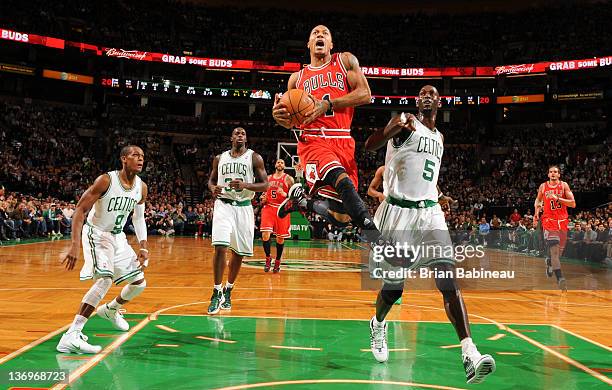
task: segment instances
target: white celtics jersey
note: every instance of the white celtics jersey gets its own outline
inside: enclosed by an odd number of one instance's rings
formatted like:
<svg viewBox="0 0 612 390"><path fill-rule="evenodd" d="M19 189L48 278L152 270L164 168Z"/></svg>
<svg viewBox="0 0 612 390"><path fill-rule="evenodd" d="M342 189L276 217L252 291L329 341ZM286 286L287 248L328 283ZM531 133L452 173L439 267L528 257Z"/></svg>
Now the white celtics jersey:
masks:
<svg viewBox="0 0 612 390"><path fill-rule="evenodd" d="M248 148L245 153L236 158L232 157L229 150L222 153L218 162L217 185L224 187L220 196L222 198L239 201L250 200L254 197L254 192L246 189L236 191L228 187L229 182L236 179L241 180L247 183L255 183L255 178L252 161L254 151Z"/></svg>
<svg viewBox="0 0 612 390"><path fill-rule="evenodd" d="M395 145L393 140L388 140L385 162L384 181L387 185L388 196L398 199L414 201L427 200L437 201L438 197L437 184L443 151L443 141L440 132L436 130L432 131L419 121L415 120L416 131L412 132L406 140L399 146Z"/></svg>
<svg viewBox="0 0 612 390"><path fill-rule="evenodd" d="M112 171L107 173L110 178L110 184L107 190L95 203L88 215L87 222L102 231L116 233L121 233L130 213L134 210L135 205L141 201L142 197L142 180L136 175L132 188L125 188L119 178L119 171Z"/></svg>

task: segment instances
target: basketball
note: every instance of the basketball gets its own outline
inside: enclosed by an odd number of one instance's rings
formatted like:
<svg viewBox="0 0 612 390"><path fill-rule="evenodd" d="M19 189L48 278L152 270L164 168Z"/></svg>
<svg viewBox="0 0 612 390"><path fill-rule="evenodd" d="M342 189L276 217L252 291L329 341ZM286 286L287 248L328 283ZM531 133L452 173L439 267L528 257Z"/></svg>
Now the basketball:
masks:
<svg viewBox="0 0 612 390"><path fill-rule="evenodd" d="M314 108L314 102L304 90L297 89L293 89L284 93L279 101L286 104L287 109L291 116L291 126L297 126L302 124L305 119L304 115L312 109Z"/></svg>

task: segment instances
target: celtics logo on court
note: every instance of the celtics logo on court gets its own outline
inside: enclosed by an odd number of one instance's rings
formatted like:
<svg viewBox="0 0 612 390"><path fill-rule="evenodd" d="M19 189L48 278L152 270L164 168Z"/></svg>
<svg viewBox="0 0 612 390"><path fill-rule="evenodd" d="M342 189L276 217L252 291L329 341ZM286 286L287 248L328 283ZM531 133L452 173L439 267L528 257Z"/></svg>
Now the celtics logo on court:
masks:
<svg viewBox="0 0 612 390"><path fill-rule="evenodd" d="M292 259L283 259L282 266L285 271L318 272L322 271L329 272L359 272L362 270L367 270L367 265L353 262L332 261L316 260ZM265 259L243 259L243 266L250 268L263 268L265 264Z"/></svg>

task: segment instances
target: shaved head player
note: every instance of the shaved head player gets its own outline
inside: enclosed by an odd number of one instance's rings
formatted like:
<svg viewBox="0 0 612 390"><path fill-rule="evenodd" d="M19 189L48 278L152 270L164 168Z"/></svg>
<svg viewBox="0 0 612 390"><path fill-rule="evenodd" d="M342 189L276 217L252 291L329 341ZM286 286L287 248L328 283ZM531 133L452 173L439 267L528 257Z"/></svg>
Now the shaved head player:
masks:
<svg viewBox="0 0 612 390"><path fill-rule="evenodd" d="M358 194L356 188L358 184L358 172L355 160L355 142L351 135L351 124L355 106L370 104L371 94L367 80L362 72L357 58L350 52L332 53L333 43L331 30L323 25L318 25L311 30L307 44L310 54L310 64L298 72L291 74L288 83L288 90L299 88L310 94L315 103L314 108L305 114L307 118L299 129L301 133L298 139L298 153L300 161L304 166L305 177L312 196L317 195L325 199L307 199L300 184L293 185L290 189L287 200L278 208L278 215L282 217L299 209L313 211L323 216L328 220L338 226L347 226L350 221L362 229L367 242L378 243L381 236L365 204ZM287 128L291 128L290 117L285 105L277 97L272 114L278 124Z"/></svg>

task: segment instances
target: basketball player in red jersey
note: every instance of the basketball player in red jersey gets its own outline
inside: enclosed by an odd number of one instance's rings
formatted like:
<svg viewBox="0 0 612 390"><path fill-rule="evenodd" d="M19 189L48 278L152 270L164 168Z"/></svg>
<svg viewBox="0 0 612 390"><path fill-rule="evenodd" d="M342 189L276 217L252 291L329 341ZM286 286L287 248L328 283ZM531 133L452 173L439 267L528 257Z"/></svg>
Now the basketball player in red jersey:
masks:
<svg viewBox="0 0 612 390"><path fill-rule="evenodd" d="M560 256L563 252L566 241L568 226L568 207L576 208L576 203L572 192L567 183L559 180L560 176L560 170L558 166L553 165L548 168L549 181L541 184L534 205L535 209L534 216L534 224L537 224L540 211L543 210L542 219L542 227L544 234L544 238L549 251L550 258L546 258L546 272L548 277L551 277L554 272L559 286L562 291L567 291L566 281L561 272Z"/></svg>
<svg viewBox="0 0 612 390"><path fill-rule="evenodd" d="M266 256L266 262L264 268L264 272L269 272L271 265L271 250L270 237L273 232L276 237L276 257L273 270L274 274L280 272L281 259L284 247L284 240L291 237L290 232L290 216L288 215L281 219L277 214L277 209L286 198L288 190L294 183L294 179L289 175L285 173L285 163L283 159L278 159L275 164L275 172L268 176L269 189L260 198L264 205L261 212L261 221L260 230L262 234L263 246Z"/></svg>
<svg viewBox="0 0 612 390"><path fill-rule="evenodd" d="M300 160L305 166L305 177L310 189L310 196L319 195L326 200L316 200L305 196L301 185L295 185L290 188L287 199L278 210L278 215L283 216L294 210L305 209L318 213L336 225L345 226L352 220L354 224L362 228L368 242L377 242L380 235L364 203L357 193L358 173L354 156L355 142L350 133L354 107L371 103L371 93L367 80L363 74L356 57L349 52L331 53L333 46L331 32L326 26L318 25L312 29L307 46L310 51L311 64L300 71L292 74L288 82L288 89L301 89L309 93L315 103L314 108L305 114L307 118L299 128L301 134L298 139L298 153ZM291 128L290 117L286 107L277 96L273 110L273 117L278 124L286 128Z"/></svg>

